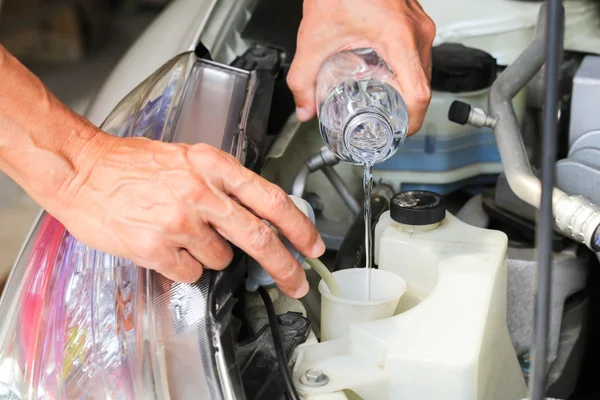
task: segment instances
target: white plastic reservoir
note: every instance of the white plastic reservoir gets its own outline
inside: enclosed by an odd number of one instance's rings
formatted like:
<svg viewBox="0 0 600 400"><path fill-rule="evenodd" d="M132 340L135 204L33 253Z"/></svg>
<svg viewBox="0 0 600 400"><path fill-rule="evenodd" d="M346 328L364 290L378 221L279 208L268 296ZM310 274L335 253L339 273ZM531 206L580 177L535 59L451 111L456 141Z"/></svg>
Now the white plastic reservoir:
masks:
<svg viewBox="0 0 600 400"><path fill-rule="evenodd" d="M504 233L469 226L442 210L442 222L425 226L404 225L394 221L387 211L376 225L375 254L379 270L398 275L406 282L406 291L402 296L393 316L375 321L350 324L338 339L299 346L294 371L294 378L299 391L305 399L359 398L370 400L495 400L521 399L526 397L526 384L509 336L506 319L506 279L505 257L507 249L507 238ZM329 380L318 385L306 385L306 379L301 379L309 369L322 371Z"/></svg>

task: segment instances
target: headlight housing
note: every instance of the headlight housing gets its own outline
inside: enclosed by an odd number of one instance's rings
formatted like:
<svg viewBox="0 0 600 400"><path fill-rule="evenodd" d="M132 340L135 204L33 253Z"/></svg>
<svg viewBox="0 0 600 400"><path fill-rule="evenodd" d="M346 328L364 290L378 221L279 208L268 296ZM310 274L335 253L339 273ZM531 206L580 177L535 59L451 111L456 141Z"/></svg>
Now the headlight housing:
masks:
<svg viewBox="0 0 600 400"><path fill-rule="evenodd" d="M223 283L243 279L243 258L236 256L233 264L240 264L221 273L208 272L195 284L175 283L152 271L139 268L129 261L94 250L79 242L52 216L42 212L12 271L0 304L0 399L123 399L244 398L238 374L230 370L232 341L226 327L231 295ZM260 110L255 106L260 79L258 74L198 59L193 53L186 53L172 60L141 84L118 105L101 127L104 131L123 137L141 136L168 142L207 143L231 153L248 166L257 162L255 149L261 146L260 133L246 128L248 118Z"/></svg>

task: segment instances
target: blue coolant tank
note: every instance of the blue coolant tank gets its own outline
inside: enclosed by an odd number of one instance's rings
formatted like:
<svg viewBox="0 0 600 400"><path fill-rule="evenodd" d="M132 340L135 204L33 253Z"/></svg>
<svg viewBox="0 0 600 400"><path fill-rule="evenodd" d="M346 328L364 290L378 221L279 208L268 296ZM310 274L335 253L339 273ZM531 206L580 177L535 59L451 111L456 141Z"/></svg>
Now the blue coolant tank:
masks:
<svg viewBox="0 0 600 400"><path fill-rule="evenodd" d="M487 111L488 94L491 86L496 77L498 67L495 58L485 52L459 44L447 43L434 47L432 54L432 99L420 131L406 140L402 148L392 157L384 162L374 166L374 179L390 184L397 190L430 190L444 195L468 186L477 186L494 181L498 173L502 172L502 164L492 131L488 128L477 128L448 121L448 111L452 102L458 100ZM515 100L515 108L519 118L524 114L525 101L524 94L519 94Z"/></svg>

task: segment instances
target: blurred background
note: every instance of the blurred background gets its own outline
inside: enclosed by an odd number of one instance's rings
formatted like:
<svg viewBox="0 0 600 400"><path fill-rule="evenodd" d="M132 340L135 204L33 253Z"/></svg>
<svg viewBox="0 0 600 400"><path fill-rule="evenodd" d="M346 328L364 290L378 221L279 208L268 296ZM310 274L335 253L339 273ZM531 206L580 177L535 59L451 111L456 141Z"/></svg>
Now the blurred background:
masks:
<svg viewBox="0 0 600 400"><path fill-rule="evenodd" d="M78 113L83 114L88 104L114 66L129 47L170 0L0 0L0 43L39 77L55 95ZM36 204L8 177L0 171L0 292L14 261L39 210Z"/></svg>

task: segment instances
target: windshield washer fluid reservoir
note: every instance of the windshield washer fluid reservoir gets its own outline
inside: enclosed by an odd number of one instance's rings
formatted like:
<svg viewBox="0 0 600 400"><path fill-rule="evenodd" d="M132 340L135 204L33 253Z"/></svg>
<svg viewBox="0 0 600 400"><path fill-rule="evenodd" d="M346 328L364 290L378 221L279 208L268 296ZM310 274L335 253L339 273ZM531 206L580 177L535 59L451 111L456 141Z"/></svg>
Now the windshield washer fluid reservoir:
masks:
<svg viewBox="0 0 600 400"><path fill-rule="evenodd" d="M376 227L375 246L375 260L380 270L396 274L406 281L406 291L400 300L394 316L384 319L350 325L345 337L320 343L300 346L294 371L297 387L308 399L329 398L333 392L340 397L344 390L351 390L364 400L495 400L518 399L526 397L526 384L510 339L506 318L507 280L505 262L508 238L502 232L478 228L465 224L443 209L443 198L433 192L414 191L393 196L391 210L382 215ZM301 377L309 370L319 370L329 378L327 384L317 387L303 385Z"/></svg>

